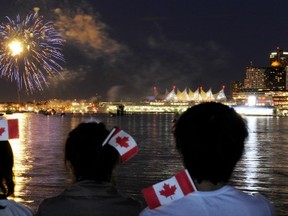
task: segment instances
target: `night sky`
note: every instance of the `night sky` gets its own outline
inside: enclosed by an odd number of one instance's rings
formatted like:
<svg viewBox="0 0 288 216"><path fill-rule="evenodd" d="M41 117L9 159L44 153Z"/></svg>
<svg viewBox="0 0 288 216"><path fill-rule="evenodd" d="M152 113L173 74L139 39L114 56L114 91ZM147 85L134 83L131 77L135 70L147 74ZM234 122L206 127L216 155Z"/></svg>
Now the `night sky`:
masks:
<svg viewBox="0 0 288 216"><path fill-rule="evenodd" d="M54 21L66 41L63 51L66 59L66 63L59 79L49 79L49 86L44 88L44 91L28 95L25 90L21 89L18 96L18 89L16 83L4 78L0 79L0 102L11 101L45 100L53 98L64 99L90 99L98 96L102 100L141 100L153 95L153 87L157 86L159 95L164 94L166 90L171 91L173 86L182 91L187 87L194 91L201 85L206 92L211 88L213 93L220 91L222 84L226 86L225 92L229 95L229 86L231 81L237 80L242 82L245 76L245 68L251 64L255 66L269 66L269 54L278 47L288 52L288 0L271 1L265 0L203 0L199 1L191 0L92 0L88 1L48 0L25 0L7 1L1 0L0 21L5 20L5 15L13 18L18 14L25 16L31 12L35 6L40 7L40 13L45 19ZM56 14L56 8L62 12Z"/></svg>

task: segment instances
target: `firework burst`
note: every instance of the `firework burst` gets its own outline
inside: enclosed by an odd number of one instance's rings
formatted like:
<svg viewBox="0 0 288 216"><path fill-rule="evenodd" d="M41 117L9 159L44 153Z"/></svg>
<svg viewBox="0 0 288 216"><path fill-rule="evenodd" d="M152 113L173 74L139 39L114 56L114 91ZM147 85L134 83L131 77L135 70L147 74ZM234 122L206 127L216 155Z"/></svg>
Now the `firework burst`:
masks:
<svg viewBox="0 0 288 216"><path fill-rule="evenodd" d="M0 77L5 77L12 81L16 81L18 85L18 90L22 89L23 85L28 93L32 93L36 90L43 91L43 85L48 86L47 78L51 76L54 77L60 73L63 69L61 65L65 61L62 53L62 49L64 41L60 34L55 29L52 22L44 22L42 17L37 14L39 13L33 13L22 20L18 14L15 21L8 17L7 18L7 22L0 24Z"/></svg>

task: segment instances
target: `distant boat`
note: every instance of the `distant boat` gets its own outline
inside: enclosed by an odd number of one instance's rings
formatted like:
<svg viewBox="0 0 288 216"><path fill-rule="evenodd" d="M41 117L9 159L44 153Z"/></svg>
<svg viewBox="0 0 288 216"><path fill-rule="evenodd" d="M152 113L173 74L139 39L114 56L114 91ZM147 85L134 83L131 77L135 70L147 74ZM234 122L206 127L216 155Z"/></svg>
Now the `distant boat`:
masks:
<svg viewBox="0 0 288 216"><path fill-rule="evenodd" d="M14 113L10 110L8 110L4 113L8 114L12 114Z"/></svg>
<svg viewBox="0 0 288 216"><path fill-rule="evenodd" d="M37 113L49 116L50 115L55 115L56 113L57 112L53 109L49 110L39 110L39 112Z"/></svg>

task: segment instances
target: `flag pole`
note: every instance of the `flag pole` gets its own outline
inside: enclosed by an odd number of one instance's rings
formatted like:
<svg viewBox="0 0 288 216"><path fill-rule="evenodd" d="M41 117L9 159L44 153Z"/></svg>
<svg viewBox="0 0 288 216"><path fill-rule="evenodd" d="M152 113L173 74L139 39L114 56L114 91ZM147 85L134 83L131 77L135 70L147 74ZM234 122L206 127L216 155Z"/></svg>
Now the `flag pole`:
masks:
<svg viewBox="0 0 288 216"><path fill-rule="evenodd" d="M102 144L103 147L111 137L115 131L116 130L115 126L111 131L109 135L107 137Z"/></svg>

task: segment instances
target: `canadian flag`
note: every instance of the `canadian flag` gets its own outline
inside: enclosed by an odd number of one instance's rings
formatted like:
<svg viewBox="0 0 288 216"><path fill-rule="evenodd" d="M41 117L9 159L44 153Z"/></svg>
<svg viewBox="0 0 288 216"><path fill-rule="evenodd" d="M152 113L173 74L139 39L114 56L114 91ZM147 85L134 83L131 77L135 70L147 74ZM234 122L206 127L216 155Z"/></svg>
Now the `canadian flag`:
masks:
<svg viewBox="0 0 288 216"><path fill-rule="evenodd" d="M133 137L124 131L117 127L115 129L114 127L102 145L104 145L107 143L112 146L118 151L121 156L121 161L122 163L125 162L131 158L135 155L136 155L138 151L138 147Z"/></svg>
<svg viewBox="0 0 288 216"><path fill-rule="evenodd" d="M0 141L12 139L17 138L19 138L19 134L18 119L0 119Z"/></svg>
<svg viewBox="0 0 288 216"><path fill-rule="evenodd" d="M179 199L192 192L193 192L197 191L196 187L193 182L187 170L183 170L171 178L163 181L152 186L142 189L142 192L147 203L149 208L152 209L156 208L162 205L167 204L171 202Z"/></svg>

